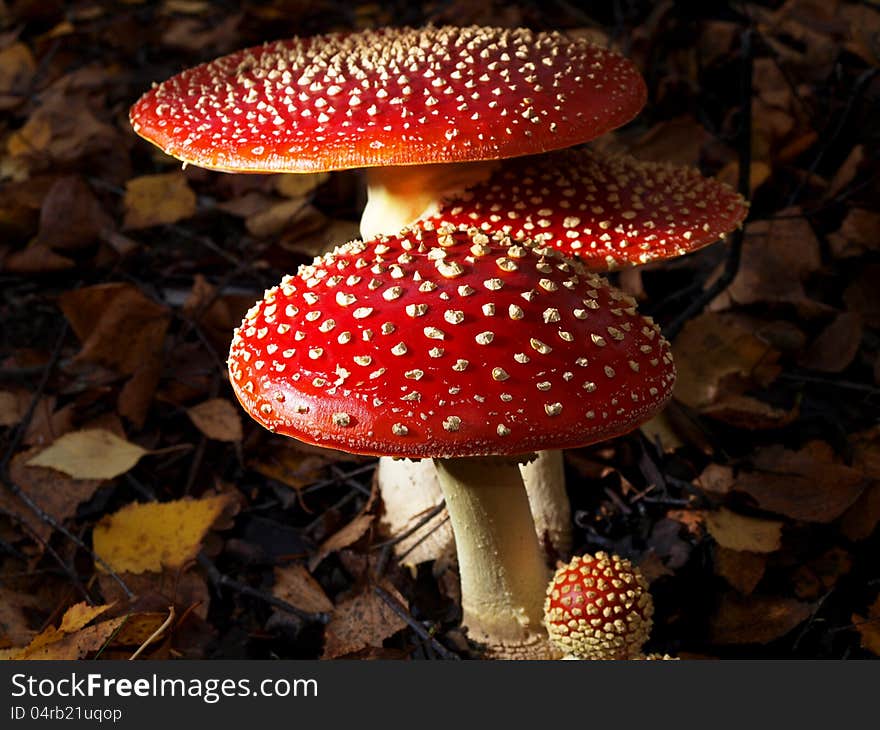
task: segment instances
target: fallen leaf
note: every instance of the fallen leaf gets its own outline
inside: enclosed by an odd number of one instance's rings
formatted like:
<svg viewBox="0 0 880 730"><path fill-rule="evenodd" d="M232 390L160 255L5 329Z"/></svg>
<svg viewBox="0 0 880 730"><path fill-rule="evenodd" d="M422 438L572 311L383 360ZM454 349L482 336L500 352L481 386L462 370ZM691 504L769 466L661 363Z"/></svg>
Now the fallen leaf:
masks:
<svg viewBox="0 0 880 730"><path fill-rule="evenodd" d="M331 553L342 549L352 544L365 534L373 520L373 515L367 514L361 514L337 532L325 540L320 546L316 553L309 561L309 570L312 571Z"/></svg>
<svg viewBox="0 0 880 730"><path fill-rule="evenodd" d="M184 499L161 503L130 504L100 521L93 530L93 550L116 572L142 573L146 571L159 572L166 568L179 568L195 558L206 533L234 499L229 495L219 495L196 499ZM103 570L99 563L98 569Z"/></svg>
<svg viewBox="0 0 880 730"><path fill-rule="evenodd" d="M170 311L146 296L136 287L129 284L110 283L66 291L60 298L61 309L82 344L77 360L96 363L126 374L133 374L161 352L170 319Z"/></svg>
<svg viewBox="0 0 880 730"><path fill-rule="evenodd" d="M749 643L766 644L785 635L810 617L813 605L788 598L764 596L750 596L746 597L731 592L723 595L719 606L710 621L709 629L711 641L716 644L745 644Z"/></svg>
<svg viewBox="0 0 880 730"><path fill-rule="evenodd" d="M875 251L880 250L880 213L862 208L852 208L847 214L837 232L829 235L828 239L832 253L837 258L848 258L858 256L868 251Z"/></svg>
<svg viewBox="0 0 880 730"><path fill-rule="evenodd" d="M278 193L289 198L299 198L307 196L311 193L318 187L326 182L330 179L330 174L325 172L315 173L285 174L274 177L275 188Z"/></svg>
<svg viewBox="0 0 880 730"><path fill-rule="evenodd" d="M133 467L148 451L117 436L111 432L103 429L88 429L69 433L62 436L27 462L28 466L38 466L56 469L76 479L111 479L124 473Z"/></svg>
<svg viewBox="0 0 880 730"><path fill-rule="evenodd" d="M35 454L35 449L14 455L9 468L10 479L44 512L54 518L56 522L63 524L75 515L78 506L92 497L103 482L96 479L72 479L53 469L27 465L27 461ZM41 548L53 533L53 527L34 514L10 490L0 488L0 507L19 516L27 530L36 537Z"/></svg>
<svg viewBox="0 0 880 730"><path fill-rule="evenodd" d="M705 520L707 529L718 544L731 550L761 553L773 553L781 547L782 522L760 519L739 514L725 508L715 511L707 512Z"/></svg>
<svg viewBox="0 0 880 730"><path fill-rule="evenodd" d="M143 228L161 224L171 224L192 216L196 211L196 195L190 188L184 175L179 172L149 175L134 178L126 182L126 190L124 198L125 216L123 226L127 230Z"/></svg>
<svg viewBox="0 0 880 730"><path fill-rule="evenodd" d="M747 304L762 302L793 304L803 316L813 316L829 311L828 307L808 297L804 287L805 279L821 266L819 242L810 224L797 208L781 210L773 220L755 222L749 225L744 238L740 268L733 282L713 304L714 309L726 308L730 303Z"/></svg>
<svg viewBox="0 0 880 730"><path fill-rule="evenodd" d="M78 631L99 616L111 608L111 604L96 605L90 605L84 602L80 602L69 607L63 616L58 630L64 633L72 633Z"/></svg>
<svg viewBox="0 0 880 730"><path fill-rule="evenodd" d="M861 343L863 327L861 318L857 313L846 312L839 315L820 333L800 360L800 364L808 368L824 372L839 373L848 367L858 353Z"/></svg>
<svg viewBox="0 0 880 730"><path fill-rule="evenodd" d="M277 597L306 612L315 613L329 612L333 610L333 604L321 587L304 566L298 563L293 563L287 566L274 568L275 581L272 592Z"/></svg>
<svg viewBox="0 0 880 730"><path fill-rule="evenodd" d="M25 611L29 609L34 609L38 607L37 599L24 593L0 587L0 646L7 648L11 646L20 646L27 645L33 638L35 632L29 628L29 623Z"/></svg>
<svg viewBox="0 0 880 730"><path fill-rule="evenodd" d="M862 494L842 516L840 520L840 527L845 536L850 540L856 541L863 540L871 536L880 521L880 482L875 482L872 486L865 490Z"/></svg>
<svg viewBox="0 0 880 730"><path fill-rule="evenodd" d="M212 398L186 410L187 414L196 427L208 438L228 442L241 441L243 436L239 410L227 400L220 398Z"/></svg>
<svg viewBox="0 0 880 730"><path fill-rule="evenodd" d="M792 578L794 591L797 597L803 600L815 600L833 588L837 583L841 576L848 574L852 567L852 559L847 551L839 547L835 546L795 570Z"/></svg>
<svg viewBox="0 0 880 730"><path fill-rule="evenodd" d="M204 620L207 616L210 603L210 592L204 575L195 569L183 572L177 569L165 569L160 572L146 572L138 574L123 572L118 575L137 597L136 604L138 610L155 612L165 610L169 606L174 605L179 617L186 612L190 612ZM114 600L121 604L128 605L129 598L115 579L107 573L99 572L97 576L101 591L106 600Z"/></svg>
<svg viewBox="0 0 880 730"><path fill-rule="evenodd" d="M340 602L335 609L325 631L325 644L322 658L331 659L354 653L368 647L381 647L384 640L406 627L406 623L368 586L361 592ZM405 599L388 583L384 582L381 587L403 606L408 607Z"/></svg>
<svg viewBox="0 0 880 730"><path fill-rule="evenodd" d="M25 100L36 69L36 63L32 53L25 44L19 42L10 45L0 50L0 109L5 110L19 105Z"/></svg>
<svg viewBox="0 0 880 730"><path fill-rule="evenodd" d="M743 391L754 383L765 384L770 383L779 371L776 362L780 354L755 335L750 327L739 318L730 314L707 312L688 322L673 342L673 353L677 368L677 376L674 392L674 397L686 405L699 409L709 405L728 392Z"/></svg>
<svg viewBox="0 0 880 730"><path fill-rule="evenodd" d="M29 394L24 391L0 391L0 427L14 426L18 424L27 410L30 398Z"/></svg>
<svg viewBox="0 0 880 730"><path fill-rule="evenodd" d="M867 480L860 470L834 462L827 444L820 442L811 442L800 451L789 451L778 445L758 450L752 461L754 471L740 471L733 488L752 497L761 509L781 514L793 519L809 522L827 523L837 518L851 506L867 486Z"/></svg>
<svg viewBox="0 0 880 730"><path fill-rule="evenodd" d="M733 550L720 546L715 550L715 572L741 593L747 595L751 594L757 586L764 574L767 562L767 556L761 553Z"/></svg>
<svg viewBox="0 0 880 730"><path fill-rule="evenodd" d="M861 616L853 613L852 620L861 638L861 646L876 655L880 656L880 598L879 596L869 608L867 616Z"/></svg>
<svg viewBox="0 0 880 730"><path fill-rule="evenodd" d="M27 647L19 654L13 658L20 660L69 660L82 659L88 654L96 651L106 644L115 632L127 619L123 616L106 621L86 628L71 634L63 634L55 641L41 645L35 648Z"/></svg>
<svg viewBox="0 0 880 730"><path fill-rule="evenodd" d="M732 393L720 396L716 401L702 408L701 413L706 416L738 428L751 430L774 429L780 428L795 421L799 414L799 408L795 405L789 409L775 407L757 398L740 394Z"/></svg>
<svg viewBox="0 0 880 730"><path fill-rule="evenodd" d="M262 238L276 235L294 222L306 205L305 199L299 198L278 202L246 219L247 230L256 237Z"/></svg>
<svg viewBox="0 0 880 730"><path fill-rule="evenodd" d="M730 490L735 482L734 473L732 467L713 463L710 463L700 475L696 482L699 487L707 491L717 494L727 494Z"/></svg>
<svg viewBox="0 0 880 730"><path fill-rule="evenodd" d="M96 242L103 231L111 229L112 223L89 186L80 176L71 175L59 178L50 189L43 201L40 214L39 229L36 240L54 250L66 250L83 248Z"/></svg>

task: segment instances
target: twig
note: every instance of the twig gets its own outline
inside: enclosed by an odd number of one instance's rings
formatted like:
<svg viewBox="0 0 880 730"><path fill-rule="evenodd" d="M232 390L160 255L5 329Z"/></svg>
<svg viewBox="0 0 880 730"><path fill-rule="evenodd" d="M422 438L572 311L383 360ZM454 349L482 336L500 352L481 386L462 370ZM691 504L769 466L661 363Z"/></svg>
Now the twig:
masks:
<svg viewBox="0 0 880 730"><path fill-rule="evenodd" d="M175 616L175 612L172 604L169 608L169 614L167 618L140 646L129 659L129 661L135 660L146 648L150 644L169 627Z"/></svg>
<svg viewBox="0 0 880 730"><path fill-rule="evenodd" d="M394 613L400 617L422 640L428 642L433 650L443 659L452 660L460 660L459 656L445 647L429 632L425 628L422 624L415 620L407 610L392 596L379 586L373 586L374 593L384 601Z"/></svg>
<svg viewBox="0 0 880 730"><path fill-rule="evenodd" d="M294 615L305 621L315 623L327 623L329 616L325 613L312 613L304 611L291 604L268 593L238 581L221 572L203 552L198 555L198 562L206 572L210 581L219 588L224 587L239 593L253 597L281 610Z"/></svg>

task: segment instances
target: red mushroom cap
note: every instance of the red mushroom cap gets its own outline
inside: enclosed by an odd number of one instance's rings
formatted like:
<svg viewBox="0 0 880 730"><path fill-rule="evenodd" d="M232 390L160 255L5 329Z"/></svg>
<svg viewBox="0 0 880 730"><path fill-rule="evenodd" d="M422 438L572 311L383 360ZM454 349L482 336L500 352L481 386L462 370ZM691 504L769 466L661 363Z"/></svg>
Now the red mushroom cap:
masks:
<svg viewBox="0 0 880 730"><path fill-rule="evenodd" d="M598 551L595 556L576 556L567 564L557 570L548 588L545 604L545 622L552 642L567 654L586 659L627 659L640 657L642 647L649 637L652 624L653 606L647 583L639 570L628 560Z"/></svg>
<svg viewBox="0 0 880 730"><path fill-rule="evenodd" d="M587 141L629 121L644 105L647 90L634 64L614 52L562 34L472 26L387 29L285 40L243 50L187 70L151 89L131 108L130 119L135 131L181 161L209 168L239 172L311 172L345 168L496 159L556 149Z"/></svg>
<svg viewBox="0 0 880 730"><path fill-rule="evenodd" d="M625 433L655 413L669 398L675 376L669 346L654 323L636 313L633 299L551 250L472 230L410 228L395 236L347 244L284 279L250 310L232 340L229 362L232 385L244 408L267 428L312 443L363 454L426 457L518 454L538 449L575 447Z"/></svg>
<svg viewBox="0 0 880 730"><path fill-rule="evenodd" d="M628 156L615 156L582 148L577 150L563 150L546 155L506 161L488 180L445 201L432 221L456 225L475 225L486 231L501 230L516 237L527 236L559 249L564 255L578 257L589 269L602 271L683 255L715 241L741 224L749 209L746 201L726 184L702 177L697 170L665 163L642 162Z"/></svg>

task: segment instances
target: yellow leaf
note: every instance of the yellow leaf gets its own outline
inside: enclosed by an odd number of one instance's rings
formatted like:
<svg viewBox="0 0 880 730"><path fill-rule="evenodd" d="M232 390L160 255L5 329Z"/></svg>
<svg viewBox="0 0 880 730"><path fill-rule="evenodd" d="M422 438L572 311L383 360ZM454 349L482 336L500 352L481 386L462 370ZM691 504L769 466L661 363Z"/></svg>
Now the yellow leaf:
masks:
<svg viewBox="0 0 880 730"><path fill-rule="evenodd" d="M188 415L196 427L207 437L215 440L231 442L240 441L243 436L239 411L230 401L220 398L211 398L187 410Z"/></svg>
<svg viewBox="0 0 880 730"><path fill-rule="evenodd" d="M318 582L312 577L304 566L297 563L275 569L275 584L272 591L275 596L307 612L328 612L333 610L333 604L327 596Z"/></svg>
<svg viewBox="0 0 880 730"><path fill-rule="evenodd" d="M128 471L148 451L117 436L112 432L102 429L86 429L65 434L26 463L30 466L40 466L56 469L76 479L111 479Z"/></svg>
<svg viewBox="0 0 880 730"><path fill-rule="evenodd" d="M164 567L178 568L195 558L204 537L214 522L233 499L229 494L196 499L185 499L163 503L131 504L104 518L95 527L93 533L93 549L116 572L142 573L147 571L160 572Z"/></svg>
<svg viewBox="0 0 880 730"><path fill-rule="evenodd" d="M94 606L90 606L84 602L80 602L68 608L63 617L60 627L60 631L67 633L72 633L84 627L95 618L110 608L112 604L107 604Z"/></svg>
<svg viewBox="0 0 880 730"><path fill-rule="evenodd" d="M196 212L196 195L189 187L185 177L179 172L165 174L141 176L128 181L124 198L125 214L123 227L127 229L136 229L161 224L173 223L191 216Z"/></svg>
<svg viewBox="0 0 880 730"><path fill-rule="evenodd" d="M87 627L71 634L64 634L59 632L58 640L40 645L33 643L16 656L15 659L45 660L70 660L83 658L86 654L99 650L127 618L122 616Z"/></svg>
<svg viewBox="0 0 880 730"><path fill-rule="evenodd" d="M781 536L782 522L766 520L744 516L724 508L706 514L706 527L718 544L731 550L761 553L769 553L778 550L781 544Z"/></svg>

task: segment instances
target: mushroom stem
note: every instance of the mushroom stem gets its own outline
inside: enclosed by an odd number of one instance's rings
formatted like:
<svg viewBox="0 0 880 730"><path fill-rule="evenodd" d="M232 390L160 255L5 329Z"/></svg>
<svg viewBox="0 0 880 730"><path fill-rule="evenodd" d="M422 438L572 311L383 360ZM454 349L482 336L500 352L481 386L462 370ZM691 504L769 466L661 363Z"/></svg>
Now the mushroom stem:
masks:
<svg viewBox="0 0 880 730"><path fill-rule="evenodd" d="M537 458L520 467L538 537L544 544L549 543L548 551L555 552L559 556L568 556L572 545L572 526L570 502L566 491L563 452L559 450L546 450L537 452Z"/></svg>
<svg viewBox="0 0 880 730"><path fill-rule="evenodd" d="M368 168L366 172L368 200L361 218L361 233L366 241L380 234L392 235L421 218L437 212L440 201L445 194L461 191L488 178L499 163L493 161L378 167Z"/></svg>
<svg viewBox="0 0 880 730"><path fill-rule="evenodd" d="M555 657L543 625L543 599L550 573L546 566L537 538L519 468L515 460L503 458L459 458L434 460L455 536L461 580L463 622L471 639L485 646L487 657L503 659L523 658L543 659Z"/></svg>

